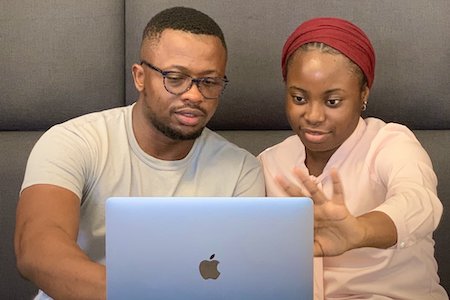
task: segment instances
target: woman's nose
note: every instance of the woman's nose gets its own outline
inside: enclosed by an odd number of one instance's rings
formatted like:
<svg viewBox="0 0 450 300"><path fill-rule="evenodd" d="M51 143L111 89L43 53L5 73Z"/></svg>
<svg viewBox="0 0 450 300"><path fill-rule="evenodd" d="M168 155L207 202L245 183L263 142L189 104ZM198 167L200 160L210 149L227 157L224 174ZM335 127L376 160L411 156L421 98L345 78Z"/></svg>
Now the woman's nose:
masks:
<svg viewBox="0 0 450 300"><path fill-rule="evenodd" d="M323 105L320 103L309 103L307 106L306 112L305 114L305 118L309 123L314 124L319 123L324 121L325 117L325 111Z"/></svg>

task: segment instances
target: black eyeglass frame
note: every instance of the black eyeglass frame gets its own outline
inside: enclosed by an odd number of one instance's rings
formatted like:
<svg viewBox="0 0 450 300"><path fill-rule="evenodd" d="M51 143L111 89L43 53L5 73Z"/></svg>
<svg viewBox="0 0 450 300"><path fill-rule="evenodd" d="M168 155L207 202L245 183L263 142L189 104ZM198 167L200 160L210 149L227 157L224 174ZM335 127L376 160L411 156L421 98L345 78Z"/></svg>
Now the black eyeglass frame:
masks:
<svg viewBox="0 0 450 300"><path fill-rule="evenodd" d="M161 74L163 78L163 83L166 91L174 95L180 95L189 91L192 87L195 82L200 92L205 99L216 99L220 97L223 93L229 81L226 76L222 77L206 77L194 78L187 74L181 72L173 71L164 71L157 67L144 60L141 60L140 65L146 65L151 69ZM167 88L166 83L166 79L169 74L174 74L174 73L189 77L191 80L190 84L187 87L183 92L175 93ZM207 97L203 94L202 89L200 84L210 79L219 80L223 80L223 86L221 91L217 97Z"/></svg>

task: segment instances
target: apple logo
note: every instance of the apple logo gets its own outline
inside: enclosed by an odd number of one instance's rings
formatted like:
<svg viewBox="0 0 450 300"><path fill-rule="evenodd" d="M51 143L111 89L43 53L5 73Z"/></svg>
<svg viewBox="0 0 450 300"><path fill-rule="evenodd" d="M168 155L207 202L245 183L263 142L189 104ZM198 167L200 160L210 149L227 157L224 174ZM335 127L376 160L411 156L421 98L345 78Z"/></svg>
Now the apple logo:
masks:
<svg viewBox="0 0 450 300"><path fill-rule="evenodd" d="M217 268L219 261L212 259L215 257L215 253L210 256L210 260L204 260L200 262L199 266L199 270L201 275L205 280L208 279L216 279L219 277L220 273Z"/></svg>

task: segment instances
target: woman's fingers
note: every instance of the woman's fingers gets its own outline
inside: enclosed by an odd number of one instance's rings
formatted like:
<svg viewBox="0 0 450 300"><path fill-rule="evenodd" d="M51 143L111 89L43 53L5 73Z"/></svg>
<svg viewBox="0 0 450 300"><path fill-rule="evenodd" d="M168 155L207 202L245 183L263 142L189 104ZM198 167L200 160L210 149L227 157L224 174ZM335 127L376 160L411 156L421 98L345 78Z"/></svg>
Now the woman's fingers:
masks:
<svg viewBox="0 0 450 300"><path fill-rule="evenodd" d="M296 167L293 170L293 172L296 176L302 183L306 190L309 192L310 196L314 202L314 203L319 205L326 202L328 200L327 199L320 189L316 186L318 185L312 181L308 175L303 172L303 171Z"/></svg>
<svg viewBox="0 0 450 300"><path fill-rule="evenodd" d="M345 203L344 198L344 194L343 189L337 170L333 168L330 173L333 185L333 194L332 201L337 204L343 204Z"/></svg>
<svg viewBox="0 0 450 300"><path fill-rule="evenodd" d="M295 176L302 184L316 205L320 205L325 203L329 200L325 195L318 187L316 183L311 180L310 176L306 174L298 167L294 167L293 172ZM281 186L288 196L296 197L300 197L307 196L303 190L299 187L288 180L288 179L281 175L275 177L276 182ZM344 204L344 197L343 188L338 174L336 169L332 169L330 173L333 186L333 195L331 199L334 203L339 204Z"/></svg>
<svg viewBox="0 0 450 300"><path fill-rule="evenodd" d="M301 197L305 196L305 195L302 190L302 189L288 181L284 176L279 176L281 175L277 176L276 175L275 179L277 182L287 194L288 196L295 197Z"/></svg>

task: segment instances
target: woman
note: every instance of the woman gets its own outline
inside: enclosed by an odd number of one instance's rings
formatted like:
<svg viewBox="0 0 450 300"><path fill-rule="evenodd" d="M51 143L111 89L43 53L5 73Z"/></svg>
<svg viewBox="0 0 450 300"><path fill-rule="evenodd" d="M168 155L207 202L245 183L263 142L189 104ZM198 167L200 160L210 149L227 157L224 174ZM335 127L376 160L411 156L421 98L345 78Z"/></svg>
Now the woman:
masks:
<svg viewBox="0 0 450 300"><path fill-rule="evenodd" d="M315 236L314 241L315 265L315 299L448 299L446 292L439 284L432 234L439 222L442 212L442 205L436 194L437 180L429 157L411 131L402 125L384 122L375 118L361 119L361 112L367 108L370 90L374 80L375 54L370 41L361 29L346 20L334 18L316 18L301 24L289 37L283 49L282 62L283 77L286 85L285 105L287 117L295 135L261 153L259 157L263 163L266 181L266 188L268 196L311 196L315 205Z"/></svg>

